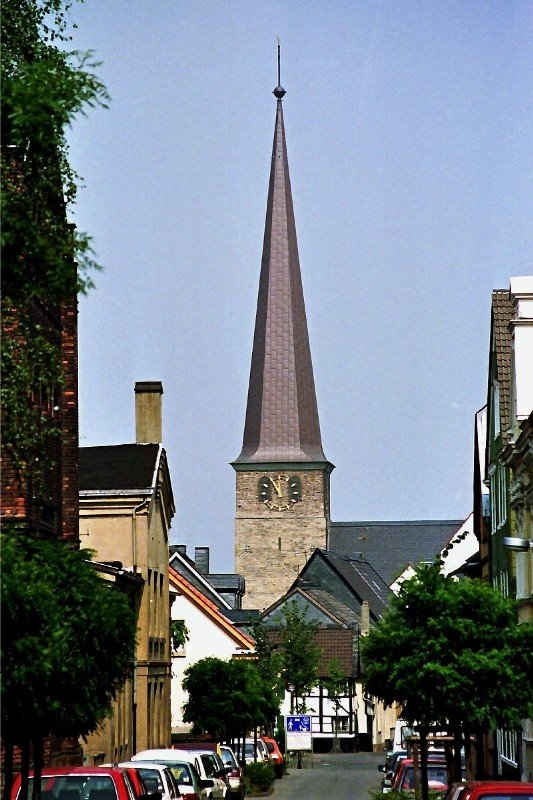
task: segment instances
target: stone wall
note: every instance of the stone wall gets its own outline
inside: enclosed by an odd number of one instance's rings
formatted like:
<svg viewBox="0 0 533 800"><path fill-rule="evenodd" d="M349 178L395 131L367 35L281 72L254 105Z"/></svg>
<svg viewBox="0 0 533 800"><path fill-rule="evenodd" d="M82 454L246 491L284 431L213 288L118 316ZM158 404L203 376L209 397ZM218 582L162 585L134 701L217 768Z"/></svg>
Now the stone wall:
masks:
<svg viewBox="0 0 533 800"><path fill-rule="evenodd" d="M263 610L285 593L316 548L325 548L329 515L329 475L323 470L293 469L286 467L277 472L254 471L237 473L235 537L235 556L236 572L245 576L246 586L243 607ZM299 477L302 488L301 501L282 511L272 509L259 499L259 480L266 475Z"/></svg>

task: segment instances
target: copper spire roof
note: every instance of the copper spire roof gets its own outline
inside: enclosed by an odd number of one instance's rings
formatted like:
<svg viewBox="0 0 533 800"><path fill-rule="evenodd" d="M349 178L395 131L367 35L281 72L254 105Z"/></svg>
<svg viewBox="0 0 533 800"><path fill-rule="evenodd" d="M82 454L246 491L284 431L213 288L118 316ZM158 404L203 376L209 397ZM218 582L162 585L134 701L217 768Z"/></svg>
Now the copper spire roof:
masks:
<svg viewBox="0 0 533 800"><path fill-rule="evenodd" d="M280 462L327 462L322 447L300 269L283 119L282 100L285 91L279 85L274 92L277 99L277 107L257 309L243 445L242 452L234 464Z"/></svg>

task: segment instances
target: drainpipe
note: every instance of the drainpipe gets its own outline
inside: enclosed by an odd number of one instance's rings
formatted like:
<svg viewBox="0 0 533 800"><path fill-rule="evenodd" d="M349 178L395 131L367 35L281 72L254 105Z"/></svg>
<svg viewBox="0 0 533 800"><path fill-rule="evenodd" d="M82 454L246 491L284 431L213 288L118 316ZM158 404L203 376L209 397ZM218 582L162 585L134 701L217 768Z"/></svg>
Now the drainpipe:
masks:
<svg viewBox="0 0 533 800"><path fill-rule="evenodd" d="M136 516L138 512L148 505L149 500L145 499L137 506L133 509L132 516L132 551L133 571L135 575L137 572L137 547L136 524Z"/></svg>

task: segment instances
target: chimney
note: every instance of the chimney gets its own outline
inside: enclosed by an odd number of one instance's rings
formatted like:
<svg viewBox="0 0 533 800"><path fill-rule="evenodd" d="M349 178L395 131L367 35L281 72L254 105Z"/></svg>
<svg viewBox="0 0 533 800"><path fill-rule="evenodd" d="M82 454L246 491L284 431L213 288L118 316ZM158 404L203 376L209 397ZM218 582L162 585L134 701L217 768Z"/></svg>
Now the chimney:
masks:
<svg viewBox="0 0 533 800"><path fill-rule="evenodd" d="M163 389L161 381L135 382L135 405L136 439L136 444L158 443L162 443L162 402L161 398Z"/></svg>
<svg viewBox="0 0 533 800"><path fill-rule="evenodd" d="M197 570L200 574L204 576L209 575L209 547L195 547L195 566Z"/></svg>
<svg viewBox="0 0 533 800"><path fill-rule="evenodd" d="M186 556L187 554L186 549L186 545L184 544L180 544L176 545L170 545L169 548L169 553L171 558L175 553L179 553L181 555Z"/></svg>
<svg viewBox="0 0 533 800"><path fill-rule="evenodd" d="M369 606L368 601L363 601L361 607L360 617L361 625L361 635L365 636L369 633L370 627L370 617Z"/></svg>

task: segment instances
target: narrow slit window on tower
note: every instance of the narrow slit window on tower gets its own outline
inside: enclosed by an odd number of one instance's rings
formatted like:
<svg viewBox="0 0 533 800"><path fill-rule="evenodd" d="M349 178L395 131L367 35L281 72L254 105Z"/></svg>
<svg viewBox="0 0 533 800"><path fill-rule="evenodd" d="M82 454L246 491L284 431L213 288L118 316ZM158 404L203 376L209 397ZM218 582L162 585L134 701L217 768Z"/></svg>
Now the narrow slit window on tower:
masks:
<svg viewBox="0 0 533 800"><path fill-rule="evenodd" d="M282 549L282 541L280 536L278 539L278 550L281 551Z"/></svg>

